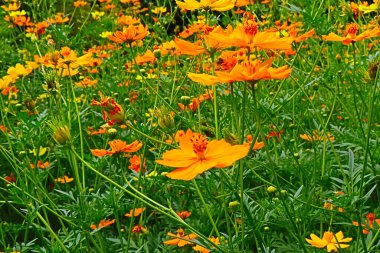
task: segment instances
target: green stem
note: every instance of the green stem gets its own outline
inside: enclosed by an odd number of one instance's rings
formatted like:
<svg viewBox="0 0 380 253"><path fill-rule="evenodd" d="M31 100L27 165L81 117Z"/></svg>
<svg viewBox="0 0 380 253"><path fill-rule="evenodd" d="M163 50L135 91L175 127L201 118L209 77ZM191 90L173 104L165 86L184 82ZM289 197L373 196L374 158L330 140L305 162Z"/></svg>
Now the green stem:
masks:
<svg viewBox="0 0 380 253"><path fill-rule="evenodd" d="M197 184L195 179L192 179L192 181L196 189L197 193L200 198L204 208L208 216L210 221L212 224L213 228L215 231L218 237L220 237L220 234L216 225L212 217L208 207L199 188Z"/></svg>
<svg viewBox="0 0 380 253"><path fill-rule="evenodd" d="M67 249L63 243L59 238L55 232L54 232L50 226L38 211L36 213L39 218L45 226L50 233L53 238L56 239L56 240L59 244L61 248L61 250L62 250L67 253L70 253Z"/></svg>

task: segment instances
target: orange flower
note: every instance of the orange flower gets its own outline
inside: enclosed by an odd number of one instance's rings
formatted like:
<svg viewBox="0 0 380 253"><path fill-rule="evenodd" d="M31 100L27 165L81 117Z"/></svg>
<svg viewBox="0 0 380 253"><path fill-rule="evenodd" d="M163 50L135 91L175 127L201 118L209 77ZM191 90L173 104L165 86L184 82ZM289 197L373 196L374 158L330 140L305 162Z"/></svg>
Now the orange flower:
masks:
<svg viewBox="0 0 380 253"><path fill-rule="evenodd" d="M367 30L362 33L358 35L357 34L360 25L353 23L346 25L346 35L344 36L343 37L331 32L329 35L323 35L322 38L327 41L340 41L345 45L349 45L350 43L354 43L365 39L368 38L376 37L380 35L380 27L376 27L371 30Z"/></svg>
<svg viewBox="0 0 380 253"><path fill-rule="evenodd" d="M178 168L165 175L171 179L190 180L198 175L214 167L217 168L222 168L230 166L236 161L244 157L248 154L249 145L231 145L224 140L214 140L208 143L205 137L198 133L194 133L189 129L186 133L180 140L180 149L176 149L165 152L162 157L162 160L156 160L157 163L166 166Z"/></svg>
<svg viewBox="0 0 380 253"><path fill-rule="evenodd" d="M132 42L141 40L147 36L149 34L147 25L145 28L142 24L138 24L140 25L133 25L125 26L123 27L123 31L116 31L113 35L109 35L108 38L113 41L117 43L124 43L131 44Z"/></svg>
<svg viewBox="0 0 380 253"><path fill-rule="evenodd" d="M140 171L141 167L141 166L145 167L145 159L142 165L141 160L139 156L135 155L132 155L134 156L129 159L130 165L128 168L138 173Z"/></svg>
<svg viewBox="0 0 380 253"><path fill-rule="evenodd" d="M130 209L129 213L127 213L123 216L128 217L132 217L132 216L136 217L140 215L143 211L145 211L146 208L136 208L131 210Z"/></svg>
<svg viewBox="0 0 380 253"><path fill-rule="evenodd" d="M178 1L176 1L177 5L184 11L190 10L191 11L199 9L210 9L214 11L217 11L221 12L229 10L233 8L236 1L237 0L200 0L200 2L193 0L184 0L184 2Z"/></svg>
<svg viewBox="0 0 380 253"><path fill-rule="evenodd" d="M261 142L256 139L255 143L254 144L252 149L254 150L258 150L262 149L265 145L265 143L263 142ZM250 134L249 135L248 134L246 138L247 138L248 145L249 144L251 144L253 139L252 135Z"/></svg>
<svg viewBox="0 0 380 253"><path fill-rule="evenodd" d="M375 227L379 227L380 225L380 219L376 219L376 218L375 214L370 212L366 216L366 221L365 219L364 223L361 223L362 227L364 227L363 231L362 229L363 234L369 234L369 230L374 228L373 224L374 225L375 223ZM353 225L355 226L359 226L359 223L356 221L352 221Z"/></svg>
<svg viewBox="0 0 380 253"><path fill-rule="evenodd" d="M210 250L205 248L199 245L197 245L191 248L194 248L192 249L198 252L204 253L208 253L212 251ZM216 245L219 245L220 243L219 238L218 238L213 237L209 238L211 242L212 242Z"/></svg>
<svg viewBox="0 0 380 253"><path fill-rule="evenodd" d="M115 220L116 219L110 220L104 220L102 219L99 223L97 227L95 224L93 224L89 227L93 230L98 229L104 228L102 227L107 227L113 224L114 224Z"/></svg>
<svg viewBox="0 0 380 253"><path fill-rule="evenodd" d="M272 62L271 58L262 63L257 60L251 61L253 60L247 60L235 65L234 68L228 73L219 71L215 74L223 80L229 80L229 82L236 81L257 81L261 79L267 80L272 79L283 79L288 77L292 71L287 65L283 66L279 68L271 68Z"/></svg>
<svg viewBox="0 0 380 253"><path fill-rule="evenodd" d="M353 239L351 238L344 238L343 232L341 231L335 234L331 232L324 232L323 238L322 239L317 236L313 233L310 235L311 239L306 239L306 241L314 247L319 248L324 248L326 247L328 252L337 252L339 248L340 249L343 248L347 248L350 246L347 244L343 244L349 242Z"/></svg>
<svg viewBox="0 0 380 253"><path fill-rule="evenodd" d="M8 12L13 11L15 11L19 9L20 8L20 4L16 2L12 3L8 3L10 4L8 6L2 5L1 8Z"/></svg>
<svg viewBox="0 0 380 253"><path fill-rule="evenodd" d="M180 54L185 55L191 55L193 56L201 54L205 52L205 50L202 46L198 45L201 43L192 43L175 37L174 42L177 50L179 50Z"/></svg>
<svg viewBox="0 0 380 253"><path fill-rule="evenodd" d="M329 132L324 136L320 136L320 134L318 130L314 130L313 133L313 135L303 134L300 135L300 139L301 138L305 140L310 142L315 141L333 141L335 138L332 136L331 136Z"/></svg>
<svg viewBox="0 0 380 253"><path fill-rule="evenodd" d="M91 149L92 154L99 157L104 156L117 154L122 153L129 153L138 151L142 146L143 144L136 140L130 144L126 144L126 142L117 139L109 142L111 149L110 151L103 149Z"/></svg>
<svg viewBox="0 0 380 253"><path fill-rule="evenodd" d="M65 175L65 176L55 179L55 182L60 182L58 183L64 184L72 182L74 179L75 178L69 178L69 177Z"/></svg>
<svg viewBox="0 0 380 253"><path fill-rule="evenodd" d="M178 105L182 111L186 111L188 109L194 112L198 110L200 104L200 100L197 98L193 98L190 103L186 106L181 103L178 103Z"/></svg>
<svg viewBox="0 0 380 253"><path fill-rule="evenodd" d="M186 211L182 211L180 212L176 212L176 213L181 219L185 219L189 217L191 214L191 212Z"/></svg>
<svg viewBox="0 0 380 253"><path fill-rule="evenodd" d="M89 2L83 1L76 1L73 3L74 7L83 7L89 4L87 3Z"/></svg>
<svg viewBox="0 0 380 253"><path fill-rule="evenodd" d="M78 82L75 82L75 85L79 87L85 87L83 88L88 87L95 86L98 82L98 80L93 80L89 77L85 77L85 78Z"/></svg>
<svg viewBox="0 0 380 253"><path fill-rule="evenodd" d="M148 232L148 230L144 227L138 224L139 225L134 225L136 226L132 227L131 232L137 234L144 234Z"/></svg>
<svg viewBox="0 0 380 253"><path fill-rule="evenodd" d="M177 230L177 234L174 234L170 232L168 232L168 235L175 238L175 239L168 240L164 242L164 244L174 246L182 247L189 244L193 244L192 240L198 238L198 236L197 235L192 233L188 235L185 235L185 233L183 229L181 228Z"/></svg>
<svg viewBox="0 0 380 253"><path fill-rule="evenodd" d="M44 164L40 159L37 164L37 167L37 168L44 169L50 166L50 164L47 160ZM32 169L36 168L36 166L34 164L30 164L30 166Z"/></svg>
<svg viewBox="0 0 380 253"><path fill-rule="evenodd" d="M151 64L155 63L156 59L156 58L152 51L151 50L147 50L143 55L140 55L135 58L136 63L139 65L141 65L145 63L151 63Z"/></svg>
<svg viewBox="0 0 380 253"><path fill-rule="evenodd" d="M103 115L103 120L107 121L106 120L108 117L110 120L107 124L112 125L115 123L121 123L124 119L124 111L122 107L113 99L109 97L101 97L101 98L100 102L93 99L91 102L91 106L99 106L105 109L102 111Z"/></svg>

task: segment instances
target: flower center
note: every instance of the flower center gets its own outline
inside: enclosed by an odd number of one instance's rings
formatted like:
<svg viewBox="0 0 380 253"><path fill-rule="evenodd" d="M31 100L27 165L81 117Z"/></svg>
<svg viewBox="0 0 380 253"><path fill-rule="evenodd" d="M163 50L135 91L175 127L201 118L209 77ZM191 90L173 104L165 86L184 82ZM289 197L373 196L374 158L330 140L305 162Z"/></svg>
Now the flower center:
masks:
<svg viewBox="0 0 380 253"><path fill-rule="evenodd" d="M207 148L207 145L208 143L205 137L204 137L200 134L194 134L190 141L193 145L193 150L196 154L199 160L204 160L205 158L205 154L204 154Z"/></svg>
<svg viewBox="0 0 380 253"><path fill-rule="evenodd" d="M368 213L366 216L366 217L369 221L373 223L374 219L375 221L375 217L374 213Z"/></svg>
<svg viewBox="0 0 380 253"><path fill-rule="evenodd" d="M346 32L350 35L356 35L356 34L359 29L359 25L358 25L354 23L350 23L352 24L348 24L346 28Z"/></svg>

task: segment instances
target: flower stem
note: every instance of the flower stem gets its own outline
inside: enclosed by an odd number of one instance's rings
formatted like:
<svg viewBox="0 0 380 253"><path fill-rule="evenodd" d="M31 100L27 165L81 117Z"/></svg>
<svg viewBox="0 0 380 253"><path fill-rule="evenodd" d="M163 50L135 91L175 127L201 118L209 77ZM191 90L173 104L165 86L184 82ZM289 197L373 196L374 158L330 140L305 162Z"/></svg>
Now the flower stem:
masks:
<svg viewBox="0 0 380 253"><path fill-rule="evenodd" d="M192 179L192 181L201 200L205 210L208 216L210 221L212 224L213 228L215 231L218 237L220 237L220 234L214 221L211 215L208 207L198 186L195 179Z"/></svg>

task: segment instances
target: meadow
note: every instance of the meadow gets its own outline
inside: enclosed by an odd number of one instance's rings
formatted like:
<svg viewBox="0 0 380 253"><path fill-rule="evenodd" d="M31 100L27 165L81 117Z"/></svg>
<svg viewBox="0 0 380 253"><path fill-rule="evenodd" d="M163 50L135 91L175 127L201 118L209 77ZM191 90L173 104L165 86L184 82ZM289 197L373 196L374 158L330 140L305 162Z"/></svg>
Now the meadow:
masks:
<svg viewBox="0 0 380 253"><path fill-rule="evenodd" d="M1 0L0 16L0 252L199 252L250 253L344 252L380 253L380 215L379 200L380 151L379 76L380 1L306 0L185 0L181 1L97 0L80 1L66 0Z"/></svg>

